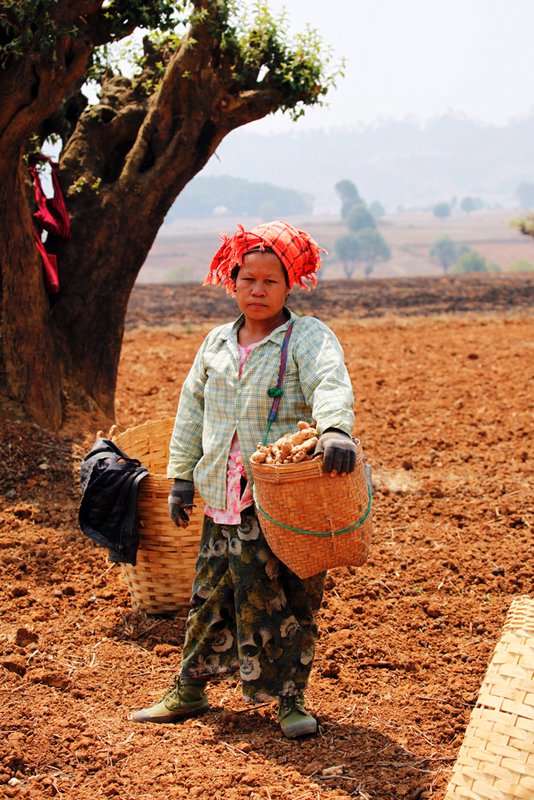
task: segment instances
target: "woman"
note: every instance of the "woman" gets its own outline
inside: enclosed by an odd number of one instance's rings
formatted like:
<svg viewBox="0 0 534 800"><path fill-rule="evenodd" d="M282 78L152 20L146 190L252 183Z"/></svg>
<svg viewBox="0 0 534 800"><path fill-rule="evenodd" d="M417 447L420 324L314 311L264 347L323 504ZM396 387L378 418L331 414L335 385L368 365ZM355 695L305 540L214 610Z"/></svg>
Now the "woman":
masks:
<svg viewBox="0 0 534 800"><path fill-rule="evenodd" d="M205 516L180 672L172 689L155 705L132 714L136 722L173 722L210 710L205 688L209 679L239 670L244 696L253 703L278 699L278 720L284 734L290 738L317 732L317 721L304 707L304 694L312 664L317 631L315 616L323 597L324 573L302 581L275 557L266 542L254 510L249 459L266 432L273 394L279 372L282 346L286 340L287 360L278 415L271 427L269 442L297 429L298 420L315 421L321 435L315 452L323 453L324 468L334 477L353 471L357 454L351 436L353 421L353 394L340 345L331 330L316 318L295 316L285 305L291 286L315 286L321 249L308 234L278 220L246 231L241 225L233 237L226 237L213 259L205 283L222 285L235 296L241 314L236 321L209 332L183 385L171 443L168 477L175 480L169 496L170 516L178 527L188 526L195 485L205 504Z"/></svg>

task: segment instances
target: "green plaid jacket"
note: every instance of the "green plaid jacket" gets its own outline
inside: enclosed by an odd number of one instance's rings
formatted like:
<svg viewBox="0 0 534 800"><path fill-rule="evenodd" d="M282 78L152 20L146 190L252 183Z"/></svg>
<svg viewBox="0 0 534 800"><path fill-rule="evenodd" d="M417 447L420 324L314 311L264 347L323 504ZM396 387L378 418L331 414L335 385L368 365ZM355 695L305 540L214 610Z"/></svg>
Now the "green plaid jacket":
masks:
<svg viewBox="0 0 534 800"><path fill-rule="evenodd" d="M332 426L351 435L354 421L352 385L344 362L343 351L335 335L324 323L313 317L299 317L291 312L289 320L276 329L250 352L240 379L237 332L245 320L242 314L235 322L219 326L209 333L200 348L182 388L171 443L167 477L193 480L200 495L210 507L224 509L226 502L226 467L233 434L237 432L248 480L253 481L248 460L265 435L272 399L268 394L269 388L276 386L283 338L289 324L294 323L288 349L287 364L278 416L270 431L269 444L285 433L295 431L299 420L316 421L319 433Z"/></svg>

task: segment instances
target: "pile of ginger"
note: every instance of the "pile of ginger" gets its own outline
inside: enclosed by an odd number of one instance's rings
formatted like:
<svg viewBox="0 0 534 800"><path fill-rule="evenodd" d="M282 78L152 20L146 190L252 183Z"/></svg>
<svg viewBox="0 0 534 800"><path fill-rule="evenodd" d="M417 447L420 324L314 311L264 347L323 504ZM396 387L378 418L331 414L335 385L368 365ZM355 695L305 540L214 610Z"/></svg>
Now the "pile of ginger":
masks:
<svg viewBox="0 0 534 800"><path fill-rule="evenodd" d="M251 462L255 463L276 464L288 464L311 460L313 452L318 442L319 434L313 422L298 421L298 431L283 436L270 446L259 443L256 450L251 457Z"/></svg>

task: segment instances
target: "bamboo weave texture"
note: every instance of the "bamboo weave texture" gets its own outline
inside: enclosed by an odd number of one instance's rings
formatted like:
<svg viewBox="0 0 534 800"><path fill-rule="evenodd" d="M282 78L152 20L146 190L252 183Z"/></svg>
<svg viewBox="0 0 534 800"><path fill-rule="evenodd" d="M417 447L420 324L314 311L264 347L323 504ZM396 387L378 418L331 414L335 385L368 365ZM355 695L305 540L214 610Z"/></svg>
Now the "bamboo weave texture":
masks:
<svg viewBox="0 0 534 800"><path fill-rule="evenodd" d="M137 504L140 538L136 566L121 563L121 570L131 596L133 608L151 614L160 614L173 612L189 604L203 521L203 505L198 495L195 496L195 506L190 517L190 525L185 529L177 528L169 518L167 500L171 482L166 476L170 440L175 418L168 417L136 426L114 436L114 440L130 457L139 459L149 471L149 475L140 483Z"/></svg>
<svg viewBox="0 0 534 800"><path fill-rule="evenodd" d="M496 647L484 679L464 737L444 800L532 800L534 796L534 599L523 595L514 599L507 615L501 637Z"/></svg>

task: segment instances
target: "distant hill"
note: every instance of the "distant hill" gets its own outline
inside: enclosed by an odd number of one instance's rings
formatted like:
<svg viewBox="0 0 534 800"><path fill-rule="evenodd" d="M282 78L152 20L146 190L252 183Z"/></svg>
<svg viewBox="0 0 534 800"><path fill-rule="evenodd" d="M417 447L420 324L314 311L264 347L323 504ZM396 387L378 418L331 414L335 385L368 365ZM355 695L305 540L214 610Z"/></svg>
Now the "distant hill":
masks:
<svg viewBox="0 0 534 800"><path fill-rule="evenodd" d="M312 197L314 213L339 213L339 200L333 188L337 181L347 178L354 182L367 202L379 199L390 212L401 206L422 207L440 201L476 194L487 204L509 208L519 205L515 193L520 182L534 181L534 116L525 117L502 127L482 124L473 120L444 115L424 126L414 121L386 121L380 125L356 130L299 130L297 122L291 134L260 135L253 132L253 126L248 126L227 136L200 176L193 180L187 192L202 180L223 175L276 185Z"/></svg>
<svg viewBox="0 0 534 800"><path fill-rule="evenodd" d="M171 222L179 217L196 218L238 214L236 215L257 216L265 220L276 218L311 213L313 206L313 198L294 189L281 188L266 182L254 182L240 177L200 175L189 183L178 197L167 215L166 222Z"/></svg>

